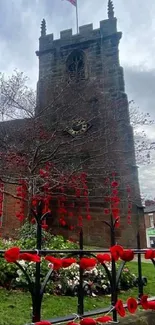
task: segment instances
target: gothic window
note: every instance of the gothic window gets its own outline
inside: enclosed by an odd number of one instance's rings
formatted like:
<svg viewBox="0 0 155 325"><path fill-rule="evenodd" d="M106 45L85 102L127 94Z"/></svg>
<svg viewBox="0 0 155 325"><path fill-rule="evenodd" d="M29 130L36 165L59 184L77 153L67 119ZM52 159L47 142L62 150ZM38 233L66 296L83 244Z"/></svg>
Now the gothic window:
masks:
<svg viewBox="0 0 155 325"><path fill-rule="evenodd" d="M73 79L75 78L76 81L84 80L86 77L85 57L84 52L80 50L74 50L69 56L67 60L67 73L68 73L70 78Z"/></svg>

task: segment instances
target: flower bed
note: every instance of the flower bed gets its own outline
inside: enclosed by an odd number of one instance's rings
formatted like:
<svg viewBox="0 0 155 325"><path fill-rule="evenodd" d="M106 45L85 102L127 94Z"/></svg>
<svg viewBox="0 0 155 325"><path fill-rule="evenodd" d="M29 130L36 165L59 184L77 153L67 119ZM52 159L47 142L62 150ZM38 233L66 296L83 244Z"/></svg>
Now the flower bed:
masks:
<svg viewBox="0 0 155 325"><path fill-rule="evenodd" d="M68 267L62 268L58 270L54 270L47 285L46 289L46 293L61 295L67 295L76 296L78 292L79 280L79 264L74 263ZM101 264L97 264L94 268L84 270L84 282L83 287L85 295L106 295L111 293L110 283L104 268ZM17 289L28 290L27 281L22 271L13 263L7 263L2 257L0 260L0 285L9 289ZM44 244L46 248L55 249L60 249L58 248L67 249L76 248L76 244L65 240L60 236L54 237L48 234L46 239L45 236ZM130 272L130 271L126 266L121 275L118 290L127 290L133 287L136 283L136 276ZM32 239L23 237L21 240L15 241L11 240L7 241L1 240L0 247L1 245L1 249L7 249L8 247L19 246L23 249L28 249L33 246ZM19 262L29 274L31 279L34 281L35 277L35 264L33 261L29 261L21 260ZM44 279L51 265L50 257L48 261L43 258L41 265L41 278ZM105 262L108 269L111 273L111 262ZM83 262L87 263L87 257ZM88 261L93 263L94 259ZM119 265L120 264L116 264L118 269ZM30 256L26 256L27 259Z"/></svg>
<svg viewBox="0 0 155 325"><path fill-rule="evenodd" d="M72 264L70 267L58 270L59 271L53 271L50 280L47 285L46 289L46 293L62 295L67 295L76 296L78 292L79 280L79 264ZM110 283L108 279L107 275L104 269L101 265L98 265L92 269L84 271L84 291L85 295L105 295L111 293ZM119 290L127 290L133 287L135 283L136 278L134 274L132 274L128 268L125 268L122 274L119 285ZM16 272L16 277L12 281L13 287L17 288L23 288L27 291L27 282L24 276L22 271L18 269ZM33 262L28 263L24 261L20 261L20 264L27 270L30 275L31 279L35 280L34 279L35 270L35 266ZM43 279L47 272L47 268L50 267L50 262L48 267L43 260L42 263L42 273L41 275ZM110 272L111 270L111 264L107 262L107 266Z"/></svg>

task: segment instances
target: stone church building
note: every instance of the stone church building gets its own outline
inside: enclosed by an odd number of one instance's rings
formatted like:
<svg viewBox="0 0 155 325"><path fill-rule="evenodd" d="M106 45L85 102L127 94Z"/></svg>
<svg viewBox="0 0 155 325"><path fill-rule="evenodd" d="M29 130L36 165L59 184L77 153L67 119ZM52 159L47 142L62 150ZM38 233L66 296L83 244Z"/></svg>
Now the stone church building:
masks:
<svg viewBox="0 0 155 325"><path fill-rule="evenodd" d="M107 206L103 198L109 191L105 184L105 180L115 172L116 177L120 185L119 191L121 198L121 216L120 227L116 230L117 242L127 247L136 247L136 236L138 229L140 229L143 241L145 247L144 220L141 204L137 165L136 167L133 133L130 123L128 101L125 91L124 75L119 59L119 45L122 35L117 29L117 21L115 17L113 3L109 0L108 5L108 18L100 22L99 28L94 29L92 24L80 26L78 34L73 34L72 29L61 31L59 39L54 39L54 34L47 34L45 19L41 25L41 36L39 40L39 49L36 53L39 60L39 79L37 85L37 97L36 116L44 120L51 128L55 126L59 115L61 119L59 126L59 137L64 141L72 143L67 154L65 145L59 156L65 166L77 165L81 162L82 168L88 174L90 209L92 219L84 225L85 243L109 246L109 233L103 221L108 219L104 211ZM3 234L11 235L16 225L12 215L11 207L13 198L7 197L4 201L4 206L2 230ZM127 202L128 198L127 188L130 187L132 207L130 213ZM131 224L127 225L127 217L131 212ZM56 108L61 107L61 111Z"/></svg>

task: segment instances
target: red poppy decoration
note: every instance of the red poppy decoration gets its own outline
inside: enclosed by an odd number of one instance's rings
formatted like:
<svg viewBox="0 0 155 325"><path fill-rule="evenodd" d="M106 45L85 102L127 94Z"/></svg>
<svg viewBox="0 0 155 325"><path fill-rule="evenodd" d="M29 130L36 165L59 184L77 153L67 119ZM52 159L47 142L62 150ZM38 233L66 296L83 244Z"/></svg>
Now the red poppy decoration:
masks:
<svg viewBox="0 0 155 325"><path fill-rule="evenodd" d="M34 325L51 325L51 322L47 321L42 321L34 323Z"/></svg>
<svg viewBox="0 0 155 325"><path fill-rule="evenodd" d="M112 194L117 195L118 195L118 190L117 189L113 189L112 192Z"/></svg>
<svg viewBox="0 0 155 325"><path fill-rule="evenodd" d="M80 325L96 325L96 321L94 319L90 318L84 318L86 319L82 319L80 322Z"/></svg>
<svg viewBox="0 0 155 325"><path fill-rule="evenodd" d="M136 312L138 305L137 301L135 300L137 299L135 299L131 297L131 298L128 299L127 302L128 311L133 314Z"/></svg>
<svg viewBox="0 0 155 325"><path fill-rule="evenodd" d="M119 245L114 245L116 246L112 246L110 249L111 254L113 259L116 261L120 258L123 253L123 247Z"/></svg>
<svg viewBox="0 0 155 325"><path fill-rule="evenodd" d="M15 247L11 248L6 251L5 250L4 258L5 258L7 262L11 263L16 262L19 258L20 249L18 247Z"/></svg>
<svg viewBox="0 0 155 325"><path fill-rule="evenodd" d="M86 269L93 268L95 267L97 262L96 259L92 258L81 258L80 262L80 266L82 269Z"/></svg>
<svg viewBox="0 0 155 325"><path fill-rule="evenodd" d="M108 254L98 254L96 257L99 262L99 263L103 264L101 263L110 262L111 260L111 256Z"/></svg>
<svg viewBox="0 0 155 325"><path fill-rule="evenodd" d="M126 311L125 313L125 308L124 308L122 300L119 299L116 304L115 307L116 310L121 317L125 317Z"/></svg>
<svg viewBox="0 0 155 325"><path fill-rule="evenodd" d="M48 229L48 225L47 224L43 224L41 227L43 228L41 229L47 230Z"/></svg>
<svg viewBox="0 0 155 325"><path fill-rule="evenodd" d="M143 309L147 310L148 308L148 303L147 298L148 300L148 295L143 295L141 298L140 303L143 308Z"/></svg>
<svg viewBox="0 0 155 325"><path fill-rule="evenodd" d="M122 254L121 252L121 256L120 256L122 260L128 262L132 260L133 260L134 256L134 251L129 249L128 250L124 250Z"/></svg>
<svg viewBox="0 0 155 325"><path fill-rule="evenodd" d="M149 301L147 307L148 305L148 309L155 310L155 301Z"/></svg>
<svg viewBox="0 0 155 325"><path fill-rule="evenodd" d="M112 187L115 188L119 186L118 182L117 181L113 181L111 184Z"/></svg>
<svg viewBox="0 0 155 325"><path fill-rule="evenodd" d="M109 215L110 214L110 210L106 208L104 210L104 214Z"/></svg>
<svg viewBox="0 0 155 325"><path fill-rule="evenodd" d="M61 260L62 262L62 267L65 268L66 268L77 262L76 259L72 258L65 258Z"/></svg>
<svg viewBox="0 0 155 325"><path fill-rule="evenodd" d="M113 321L112 317L110 316L103 316L96 319L96 321L100 323L106 323L110 321L110 322Z"/></svg>
<svg viewBox="0 0 155 325"><path fill-rule="evenodd" d="M155 256L155 250L150 249L146 251L145 254L145 259L153 259Z"/></svg>
<svg viewBox="0 0 155 325"><path fill-rule="evenodd" d="M35 254L26 253L23 253L19 254L19 260L24 260L30 262L40 262L41 260L39 255Z"/></svg>
<svg viewBox="0 0 155 325"><path fill-rule="evenodd" d="M112 210L112 214L114 218L117 218L118 217L120 213L120 209L118 208L113 208Z"/></svg>
<svg viewBox="0 0 155 325"><path fill-rule="evenodd" d="M53 265L53 269L56 270L60 269L62 266L62 260L54 257L52 256L46 256L45 259L46 260L52 263Z"/></svg>

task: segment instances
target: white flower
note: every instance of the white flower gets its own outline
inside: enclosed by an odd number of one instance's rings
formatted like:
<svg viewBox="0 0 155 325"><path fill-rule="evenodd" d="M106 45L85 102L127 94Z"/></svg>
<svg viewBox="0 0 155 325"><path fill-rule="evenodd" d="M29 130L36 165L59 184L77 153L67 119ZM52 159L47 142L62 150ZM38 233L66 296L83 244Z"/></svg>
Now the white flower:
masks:
<svg viewBox="0 0 155 325"><path fill-rule="evenodd" d="M79 283L78 279L77 281L76 279L74 282L74 285L78 285Z"/></svg>
<svg viewBox="0 0 155 325"><path fill-rule="evenodd" d="M55 264L49 263L48 262L48 267L53 269L54 265Z"/></svg>
<svg viewBox="0 0 155 325"><path fill-rule="evenodd" d="M26 264L27 263L23 260L19 261L19 263L21 266L25 266Z"/></svg>

